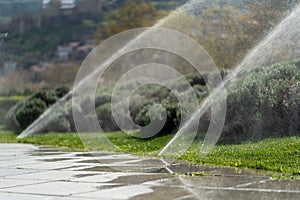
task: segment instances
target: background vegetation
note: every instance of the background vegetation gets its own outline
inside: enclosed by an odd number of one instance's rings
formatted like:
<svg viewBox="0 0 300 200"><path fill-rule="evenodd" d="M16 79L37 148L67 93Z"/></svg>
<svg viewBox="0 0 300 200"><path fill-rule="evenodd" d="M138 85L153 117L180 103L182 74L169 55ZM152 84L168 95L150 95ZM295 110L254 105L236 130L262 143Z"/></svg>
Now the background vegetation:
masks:
<svg viewBox="0 0 300 200"><path fill-rule="evenodd" d="M239 143L249 141L256 141L270 137L278 137L295 136L299 135L300 125L300 98L299 94L300 70L300 61L298 60L255 69L248 72L244 79L237 84L236 87L228 91L227 104L227 113L225 126L219 143ZM166 135L174 133L177 129L184 114L174 93L166 88L153 85L148 85L141 88L134 93L130 102L130 114L134 121L141 126L145 126L150 123L149 110L152 106L158 103L162 104L165 108L167 112L167 120L159 135ZM8 128L18 131L23 130L39 116L60 97L68 91L67 87L53 91L39 91L16 105L8 113L6 119L6 124ZM105 87L102 84L102 89L97 92L96 105L96 111L99 122L104 131L111 132L120 130L113 118L111 109L110 98L113 88L109 86ZM66 107L65 115L59 117L46 127L44 131L59 131L63 132L76 131L70 107ZM203 74L203 76L193 74L189 74L187 79L194 90L200 103L208 95L208 91L204 77L212 74ZM199 133L199 138L203 138L202 133L206 132L210 119L210 114L208 111L205 116L201 119ZM181 88L184 95L189 93L177 79L172 82L174 88ZM133 81L129 81L123 85L124 90L138 84L137 80ZM162 120L159 112L155 115L154 120ZM85 113L86 119L91 117L89 113ZM224 77L229 71L224 71L222 73ZM118 113L122 115L121 109Z"/></svg>

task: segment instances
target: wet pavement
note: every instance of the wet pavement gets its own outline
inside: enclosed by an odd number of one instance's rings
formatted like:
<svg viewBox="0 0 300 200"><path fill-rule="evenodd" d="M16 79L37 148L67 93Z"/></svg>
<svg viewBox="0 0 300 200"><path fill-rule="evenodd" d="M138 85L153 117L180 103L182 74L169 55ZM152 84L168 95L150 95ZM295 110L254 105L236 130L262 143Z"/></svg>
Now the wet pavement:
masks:
<svg viewBox="0 0 300 200"><path fill-rule="evenodd" d="M0 199L18 199L25 200L46 199L44 200L61 199L79 200L82 199L127 199L146 200L150 199L179 200L202 199L200 200L213 199L266 199L300 199L300 180L276 180L272 179L270 174L263 172L208 166L197 166L186 163L175 163L170 166L166 167L166 161L147 158L142 158L126 154L94 153L66 152L61 149L57 149L19 144L0 144Z"/></svg>

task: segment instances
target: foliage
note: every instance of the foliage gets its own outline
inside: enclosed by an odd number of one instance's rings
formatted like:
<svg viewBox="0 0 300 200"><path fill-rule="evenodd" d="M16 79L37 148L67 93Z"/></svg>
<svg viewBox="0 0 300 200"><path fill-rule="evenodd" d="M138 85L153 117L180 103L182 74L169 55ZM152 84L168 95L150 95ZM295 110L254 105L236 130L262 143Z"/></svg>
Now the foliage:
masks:
<svg viewBox="0 0 300 200"><path fill-rule="evenodd" d="M252 38L251 39L253 43L256 43L260 38L268 33L270 29L274 28L279 22L283 17L285 15L296 5L300 2L299 0L287 0L283 1L279 0L263 0L259 1L256 1L246 6L247 11L248 9L249 15L249 20L252 21L252 26L246 27L247 30Z"/></svg>
<svg viewBox="0 0 300 200"><path fill-rule="evenodd" d="M46 126L41 130L42 133L57 132L64 133L68 132L75 131L71 125L71 123L70 119L68 115L64 115L63 117L62 115L55 118Z"/></svg>
<svg viewBox="0 0 300 200"><path fill-rule="evenodd" d="M300 100L299 91L300 77L299 68L292 63L285 63L281 64L276 64L270 67L260 68L252 72L234 89L230 91L228 95L227 118L225 129L222 138L222 142L238 142L246 140L257 140L268 137L273 137L290 136L299 134L300 127L299 120Z"/></svg>
<svg viewBox="0 0 300 200"><path fill-rule="evenodd" d="M26 102L21 110L17 111L16 115L16 119L20 125L21 129L25 129L26 128L40 116L46 109L47 108L45 102L44 102L40 99L33 99L33 100Z"/></svg>
<svg viewBox="0 0 300 200"><path fill-rule="evenodd" d="M18 66L23 69L28 69L31 65L36 64L40 61L44 61L53 58L58 45L64 44L69 42L78 41L84 43L87 38L92 38L91 36L95 30L96 30L103 18L103 12L89 12L78 14L76 11L68 15L63 14L60 10L59 5L55 7L54 2L52 8L46 9L41 13L30 15L22 15L13 19L11 22L10 26L14 27L10 32L3 45L4 51L8 53L14 60L18 61ZM35 27L29 28L38 17L42 18L41 22L41 27L37 28ZM16 25L21 20L25 25L26 30L23 34L18 30L20 26ZM89 9L95 9L94 7ZM39 15L41 16L34 16Z"/></svg>
<svg viewBox="0 0 300 200"><path fill-rule="evenodd" d="M42 74L42 80L47 83L47 88L55 88L68 85L72 85L73 84L76 77L76 75L80 66L80 63L77 61L71 61L66 64L67 63L56 63L55 65L44 72ZM59 73L59 77L58 75Z"/></svg>
<svg viewBox="0 0 300 200"><path fill-rule="evenodd" d="M119 33L123 31L135 28L148 27L152 25L155 21L161 17L161 12L156 9L151 3L145 1L133 0L128 0L122 4L121 8L116 9L108 13L105 18L103 25L99 27L95 34L96 40L101 41L109 37Z"/></svg>
<svg viewBox="0 0 300 200"><path fill-rule="evenodd" d="M12 71L7 74L4 76L0 77L0 96L10 96L27 95L33 91L36 90L37 86L31 83L30 80L30 76L28 72L24 70L20 70L15 72Z"/></svg>
<svg viewBox="0 0 300 200"><path fill-rule="evenodd" d="M4 125L5 123L5 116L9 109L19 102L20 101L24 99L24 97L22 96L13 96L9 97L0 97L0 125Z"/></svg>
<svg viewBox="0 0 300 200"><path fill-rule="evenodd" d="M179 125L181 120L181 114L179 106L178 101L174 100L173 101L165 100L161 103L166 112L167 116L166 122L165 122L164 126L160 132L162 134L169 134L173 132ZM138 125L142 126L146 126L151 123L151 118L150 120L149 114L150 108L156 109L155 108L154 102L148 102L148 103L144 105L137 116L136 115L135 121ZM154 114L152 120L157 122L162 121L162 117L161 114L162 110L158 109Z"/></svg>
<svg viewBox="0 0 300 200"><path fill-rule="evenodd" d="M33 122L48 108L55 103L60 96L64 94L68 91L68 88L59 88L55 90L41 90L36 92L27 98L21 101L14 106L10 108L5 117L5 123L7 127L17 132L21 131L25 129ZM54 124L50 125L54 131L70 131L70 126L69 122L62 118L57 120Z"/></svg>
<svg viewBox="0 0 300 200"><path fill-rule="evenodd" d="M57 98L55 91L51 91L42 90L38 91L31 96L31 98L32 100L37 99L39 99L45 103L47 107L48 107L56 102Z"/></svg>
<svg viewBox="0 0 300 200"><path fill-rule="evenodd" d="M286 1L274 0L246 1L227 1L220 0L216 1L206 1L202 3L199 3L200 6L193 8L192 12L178 11L174 12L163 24L164 27L173 29L184 33L195 39L199 44L203 46L219 68L232 68L240 62L250 50L252 48L279 23L282 18L300 1L298 0L290 0Z"/></svg>
<svg viewBox="0 0 300 200"><path fill-rule="evenodd" d="M236 87L229 91L226 124L220 140L221 143L237 143L249 140L257 140L268 137L278 137L295 135L299 133L300 126L298 122L299 116L299 84L300 76L298 71L299 67L299 62L291 62L273 65L269 67L259 68L249 73ZM175 95L169 89L155 85L146 85L135 91L130 101L130 113L132 120L141 126L147 126L150 122L149 112L151 107L156 104L160 104L165 108L167 116L167 120L160 134L169 134L176 131L181 121L182 116L185 116L186 112L190 112L190 108L186 107L182 110ZM112 87L109 86L97 94L95 105L98 119L102 128L107 132L119 130L114 120L111 112L110 95ZM7 115L7 125L15 130L19 130L20 126L18 121L15 116L18 112L26 107L26 103L38 98L43 101L47 107L51 106L58 98L58 94L62 95L62 90L64 94L69 90L65 88L54 91L40 91L32 95L31 97L15 106ZM208 90L205 81L208 76L213 76L216 74L205 74L201 76L194 74L187 75L187 79L194 89L200 103L208 94ZM74 131L75 129L71 111L69 109L65 117L59 118L45 129L48 131ZM179 81L174 80L167 83L179 89L182 94L188 94L190 91L183 87ZM200 131L205 131L209 122L209 112L201 120L201 124ZM123 85L123 92L130 88L134 88L138 85L138 81L129 81ZM161 121L163 119L159 108L154 114L153 120ZM125 116L125 111L120 108L117 113ZM226 76L229 71L221 70L222 77ZM89 113L85 113L86 120L89 120ZM22 130L28 124L21 126ZM121 98L123 94L118 94Z"/></svg>
<svg viewBox="0 0 300 200"><path fill-rule="evenodd" d="M110 103L106 103L106 104L100 106L96 109L97 117L99 121L99 123L103 131L118 131L119 129L118 125L116 123L113 118L111 109L111 105Z"/></svg>
<svg viewBox="0 0 300 200"><path fill-rule="evenodd" d="M111 102L111 95L103 93L102 94L96 97L95 102L95 107L99 107L100 106Z"/></svg>
<svg viewBox="0 0 300 200"><path fill-rule="evenodd" d="M51 14L51 9L49 10L51 17L47 19L47 12L43 13L41 17L45 18L40 29L33 28L23 34L19 34L15 32L9 35L3 45L4 51L9 55L11 55L13 60L17 60L20 67L26 69L32 65L37 63L41 60L48 60L53 57L57 46L63 44L73 41L86 42L82 39L90 38L94 34L97 40L101 41L106 38L113 35L126 30L141 27L147 27L153 25L158 19L167 14L168 10L172 9L188 1L180 0L165 0L161 1L157 0L116 0L113 4L108 1L104 3L103 12L97 13L87 13L80 15L74 13L70 15L64 15L57 11L52 11L58 15ZM219 67L232 68L248 51L252 47L279 22L279 20L300 0L262 0L254 1L244 0L240 1L236 0L219 0L209 1L199 2L198 7L193 8L195 12L188 13L183 12L173 19L170 26L165 26L188 34L196 39L207 50ZM104 18L104 13L107 13Z"/></svg>
<svg viewBox="0 0 300 200"><path fill-rule="evenodd" d="M66 86L61 86L63 87L56 88L55 91L57 98L61 98L67 94L69 93L70 89L70 88Z"/></svg>
<svg viewBox="0 0 300 200"><path fill-rule="evenodd" d="M217 5L201 11L200 17L194 22L194 26L197 30L197 34L194 35L194 37L205 49L213 59L218 67L223 68L230 68L237 64L245 55L246 51L250 48L251 43L248 39L248 33L245 28L251 26L248 20L247 14L232 6L227 5L223 6Z"/></svg>

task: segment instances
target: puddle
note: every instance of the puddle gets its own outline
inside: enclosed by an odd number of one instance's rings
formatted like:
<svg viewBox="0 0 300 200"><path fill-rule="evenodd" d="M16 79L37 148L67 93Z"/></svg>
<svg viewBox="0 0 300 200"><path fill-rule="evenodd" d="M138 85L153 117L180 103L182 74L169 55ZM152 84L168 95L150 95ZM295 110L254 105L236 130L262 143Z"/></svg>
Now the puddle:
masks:
<svg viewBox="0 0 300 200"><path fill-rule="evenodd" d="M147 166L165 166L165 162L164 164L161 160L152 159L148 159L146 160L142 160L134 162L130 162L130 164L138 165Z"/></svg>
<svg viewBox="0 0 300 200"><path fill-rule="evenodd" d="M47 153L56 152L65 152L65 149L59 149L61 148L56 149L50 148L37 148L39 149L32 151L35 152Z"/></svg>
<svg viewBox="0 0 300 200"><path fill-rule="evenodd" d="M170 174L170 173L166 168L159 168L161 169L153 170L152 173L168 174Z"/></svg>
<svg viewBox="0 0 300 200"><path fill-rule="evenodd" d="M79 174L72 176L75 178L81 178L93 176L97 175L99 174Z"/></svg>
<svg viewBox="0 0 300 200"><path fill-rule="evenodd" d="M112 154L104 153L81 153L74 155L77 157L95 157L108 156Z"/></svg>
<svg viewBox="0 0 300 200"><path fill-rule="evenodd" d="M97 167L93 167L77 170L75 171L80 171L95 172L122 172L120 171L115 169L107 166L95 166Z"/></svg>
<svg viewBox="0 0 300 200"><path fill-rule="evenodd" d="M54 153L59 152L64 152L59 149L39 149L34 151L38 152L47 153L56 152Z"/></svg>
<svg viewBox="0 0 300 200"><path fill-rule="evenodd" d="M220 167L205 165L200 165L185 163L177 163L179 164L174 164L170 166L168 166L169 169L175 173L183 174L186 175L190 175L196 172L200 172L208 175L219 176L243 176L262 177L266 177L267 175L265 171L252 170L235 168L229 167Z"/></svg>
<svg viewBox="0 0 300 200"><path fill-rule="evenodd" d="M129 159L124 158L126 159L104 159L98 158L100 159L87 160L79 161L75 163L97 163L110 164L118 162L132 161Z"/></svg>
<svg viewBox="0 0 300 200"><path fill-rule="evenodd" d="M55 159L42 159L39 161L50 162L56 162L70 160L74 160L71 158L59 158Z"/></svg>
<svg viewBox="0 0 300 200"><path fill-rule="evenodd" d="M34 156L47 156L58 155L62 155L67 153L60 152L46 153L38 152L34 152L36 153L25 153L25 155Z"/></svg>
<svg viewBox="0 0 300 200"><path fill-rule="evenodd" d="M248 188L253 187L258 187L262 189L266 189L283 190L295 190L300 191L300 180L273 180L260 184L258 183L254 185L249 186L245 186Z"/></svg>
<svg viewBox="0 0 300 200"><path fill-rule="evenodd" d="M104 185L96 187L97 190L104 190L111 189L119 187L126 186L122 184L113 184L111 185Z"/></svg>
<svg viewBox="0 0 300 200"><path fill-rule="evenodd" d="M191 191L190 193L187 189L178 187L166 187L160 186L158 187L152 187L150 188L154 191L151 193L143 194L130 198L133 200L141 200L141 199L145 200L160 199L168 200L181 199L188 200L203 199L201 198L196 198L192 196L191 195ZM186 197L188 198L181 198L183 197L187 196ZM219 199L223 199L221 196Z"/></svg>
<svg viewBox="0 0 300 200"><path fill-rule="evenodd" d="M124 165L125 166L119 165L116 165L112 166L98 166L81 169L75 171L82 171L99 172L136 172L153 173L153 172L157 173L157 168L153 167L136 166ZM168 171L167 172L168 174Z"/></svg>
<svg viewBox="0 0 300 200"><path fill-rule="evenodd" d="M107 183L120 183L124 184L128 183L133 184L140 184L152 181L156 181L169 178L172 176L168 176L163 174L152 174L146 175L136 174L138 175L134 175L122 176L117 178Z"/></svg>

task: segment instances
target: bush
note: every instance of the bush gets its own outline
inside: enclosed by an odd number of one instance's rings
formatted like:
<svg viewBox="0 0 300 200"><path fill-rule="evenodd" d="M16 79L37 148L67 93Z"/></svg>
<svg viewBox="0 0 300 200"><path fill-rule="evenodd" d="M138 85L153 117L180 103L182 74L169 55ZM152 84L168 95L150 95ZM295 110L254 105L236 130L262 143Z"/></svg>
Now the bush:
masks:
<svg viewBox="0 0 300 200"><path fill-rule="evenodd" d="M8 128L12 129L17 132L19 132L25 129L33 122L48 108L56 102L58 98L57 94L63 94L62 88L58 91L57 89L56 91L52 90L47 91L45 90L41 90L35 93L29 97L20 102L9 110L6 115L5 118L5 123L7 127Z"/></svg>
<svg viewBox="0 0 300 200"><path fill-rule="evenodd" d="M282 64L278 64L268 67L257 69L251 73L234 89L229 92L227 102L227 116L225 128L221 138L221 142L239 142L247 140L256 140L269 137L276 137L296 135L299 134L300 128L300 77L299 68L292 63L284 63Z"/></svg>
<svg viewBox="0 0 300 200"><path fill-rule="evenodd" d="M103 94L100 96L96 97L95 102L95 107L98 107L107 103L111 102L111 95L109 94Z"/></svg>
<svg viewBox="0 0 300 200"><path fill-rule="evenodd" d="M55 103L57 100L58 99L55 91L50 91L42 90L37 92L32 95L31 99L39 99L43 101L46 105L48 107Z"/></svg>
<svg viewBox="0 0 300 200"><path fill-rule="evenodd" d="M45 127L44 128L41 132L61 132L61 133L65 132L69 132L74 131L71 129L71 125L69 119L68 120L67 116L60 116L56 118L55 118Z"/></svg>
<svg viewBox="0 0 300 200"><path fill-rule="evenodd" d="M173 132L179 125L181 120L181 112L179 108L179 104L178 101L172 101L166 100L162 102L162 106L165 108L167 115L166 124L165 122L164 126L161 131L161 134L169 134ZM151 123L151 120L149 115L149 111L151 107L156 103L154 102L147 102L141 109L137 116L135 117L134 121L139 125L144 127ZM157 115L153 116L152 120L157 121L161 121L162 117L158 111Z"/></svg>
<svg viewBox="0 0 300 200"><path fill-rule="evenodd" d="M25 129L37 119L47 108L46 104L40 99L33 99L28 101L27 101L21 109L17 111L16 115L16 119L19 124L21 129Z"/></svg>
<svg viewBox="0 0 300 200"><path fill-rule="evenodd" d="M60 87L55 89L55 93L57 98L61 98L65 96L70 90L70 88L66 86L62 86L64 87Z"/></svg>
<svg viewBox="0 0 300 200"><path fill-rule="evenodd" d="M231 71L224 69L220 69L219 72L207 72L200 75L199 73L192 73L187 75L186 78L191 85L191 86L198 85L202 86L206 86L207 84L206 82L208 78L212 80L218 80L219 76L222 78L226 77L229 73Z"/></svg>
<svg viewBox="0 0 300 200"><path fill-rule="evenodd" d="M20 126L17 120L16 119L16 114L24 105L27 99L24 100L19 102L11 108L9 110L6 114L5 117L5 124L7 128L11 129L16 132L20 132L21 130Z"/></svg>
<svg viewBox="0 0 300 200"><path fill-rule="evenodd" d="M97 117L99 121L99 123L103 131L118 131L119 129L119 128L113 118L111 109L111 105L112 104L108 103L101 106L96 109Z"/></svg>
<svg viewBox="0 0 300 200"><path fill-rule="evenodd" d="M188 81L192 86L197 85L205 86L206 85L206 81L205 80L201 75L195 73L187 75L186 79L188 80Z"/></svg>

